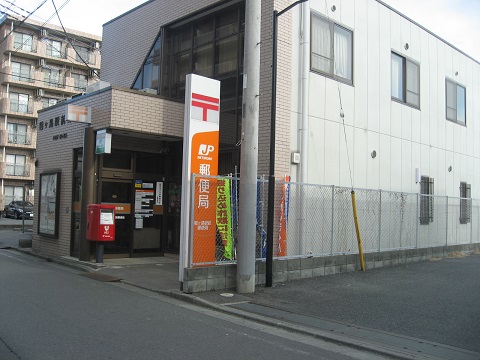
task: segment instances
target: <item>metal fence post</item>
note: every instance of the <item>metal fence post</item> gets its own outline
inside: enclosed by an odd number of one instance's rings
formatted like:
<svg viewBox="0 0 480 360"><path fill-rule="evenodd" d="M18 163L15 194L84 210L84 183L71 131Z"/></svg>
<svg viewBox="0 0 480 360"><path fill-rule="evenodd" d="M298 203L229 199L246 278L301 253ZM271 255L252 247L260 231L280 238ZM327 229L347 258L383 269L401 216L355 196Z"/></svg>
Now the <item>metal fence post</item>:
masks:
<svg viewBox="0 0 480 360"><path fill-rule="evenodd" d="M334 191L335 187L336 186L332 185L332 210L331 214L332 218L331 223L331 249L330 254L333 255L334 237Z"/></svg>
<svg viewBox="0 0 480 360"><path fill-rule="evenodd" d="M378 250L380 253L381 249L381 223L382 205L382 191L380 188L379 195L379 221L378 234L379 232L378 239Z"/></svg>
<svg viewBox="0 0 480 360"><path fill-rule="evenodd" d="M446 237L446 241L445 244L448 245L448 219L449 221L448 212L448 196L446 196L446 235L445 233Z"/></svg>
<svg viewBox="0 0 480 360"><path fill-rule="evenodd" d="M416 248L418 248L419 236L419 215L419 195L420 197L419 193L417 193L416 200L416 216L415 214L416 222Z"/></svg>

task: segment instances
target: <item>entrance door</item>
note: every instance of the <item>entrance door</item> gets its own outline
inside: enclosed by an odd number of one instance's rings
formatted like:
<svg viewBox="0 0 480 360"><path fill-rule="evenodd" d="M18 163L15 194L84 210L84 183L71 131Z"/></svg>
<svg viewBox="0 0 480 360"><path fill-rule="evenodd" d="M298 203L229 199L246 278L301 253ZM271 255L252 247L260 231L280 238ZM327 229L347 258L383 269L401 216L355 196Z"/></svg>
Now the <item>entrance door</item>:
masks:
<svg viewBox="0 0 480 360"><path fill-rule="evenodd" d="M164 179L156 181L146 180L135 180L134 189L135 196L134 207L134 226L133 237L132 256L151 256L155 254L162 255L161 233L163 228L164 214L164 206L163 202L164 196Z"/></svg>
<svg viewBox="0 0 480 360"><path fill-rule="evenodd" d="M101 193L100 198L102 203L112 204L116 206L116 230L115 241L111 242L106 242L104 249L106 257L109 255L115 255L128 257L130 254L130 246L132 230L132 214L131 210L132 196L132 187L133 185L131 180L121 180L101 179Z"/></svg>

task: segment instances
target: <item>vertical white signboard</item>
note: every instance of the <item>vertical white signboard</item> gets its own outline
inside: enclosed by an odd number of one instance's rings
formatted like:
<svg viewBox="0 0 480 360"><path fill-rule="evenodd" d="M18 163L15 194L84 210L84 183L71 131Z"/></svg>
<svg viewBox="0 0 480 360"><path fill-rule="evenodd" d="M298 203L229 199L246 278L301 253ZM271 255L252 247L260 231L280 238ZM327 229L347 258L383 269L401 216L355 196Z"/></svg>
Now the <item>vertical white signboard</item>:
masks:
<svg viewBox="0 0 480 360"><path fill-rule="evenodd" d="M179 280L183 283L184 268L188 267L190 255L198 257L200 252L210 254L209 248L198 248L197 255L193 254L191 247L191 237L200 230L202 236L215 236L215 210L216 192L201 194L201 200L191 198L191 183L192 173L211 176L218 175L219 120L220 100L220 81L215 80L190 73L186 78L183 156L181 208L180 252L179 267ZM203 217L202 221L210 222L211 225L200 229L191 229L192 216L191 211L191 201L198 202L198 207L203 207L201 213ZM199 181L210 181L207 179L199 179Z"/></svg>

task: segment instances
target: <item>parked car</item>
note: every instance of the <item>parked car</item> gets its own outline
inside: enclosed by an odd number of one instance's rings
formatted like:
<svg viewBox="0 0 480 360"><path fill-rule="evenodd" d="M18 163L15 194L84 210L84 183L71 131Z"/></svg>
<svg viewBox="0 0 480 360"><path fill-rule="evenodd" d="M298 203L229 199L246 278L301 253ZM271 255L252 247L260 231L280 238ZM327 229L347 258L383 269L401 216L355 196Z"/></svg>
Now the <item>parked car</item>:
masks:
<svg viewBox="0 0 480 360"><path fill-rule="evenodd" d="M13 201L4 207L3 217L11 217L17 219L21 219L23 214L24 219L33 219L33 209L34 205L28 201Z"/></svg>

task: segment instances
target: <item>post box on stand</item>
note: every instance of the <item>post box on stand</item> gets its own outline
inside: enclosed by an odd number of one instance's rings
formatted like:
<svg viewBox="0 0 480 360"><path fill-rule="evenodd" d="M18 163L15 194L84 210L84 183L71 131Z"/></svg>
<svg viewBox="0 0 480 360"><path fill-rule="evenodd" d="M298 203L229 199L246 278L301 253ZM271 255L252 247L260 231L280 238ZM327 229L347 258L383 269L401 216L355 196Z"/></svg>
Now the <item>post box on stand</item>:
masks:
<svg viewBox="0 0 480 360"><path fill-rule="evenodd" d="M96 263L103 263L103 252L104 242L115 240L115 205L97 204L89 204L87 207L87 221L86 238L87 240L96 242Z"/></svg>

